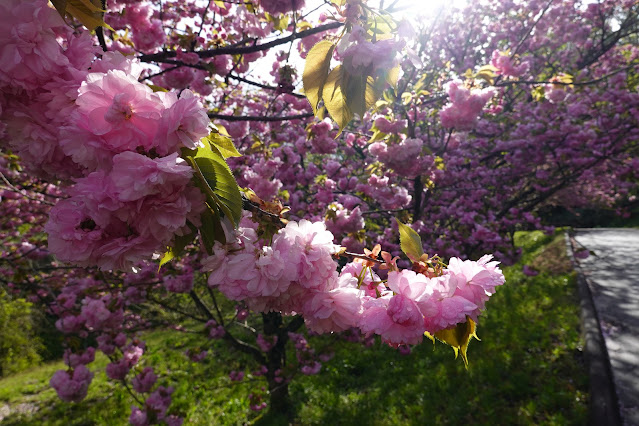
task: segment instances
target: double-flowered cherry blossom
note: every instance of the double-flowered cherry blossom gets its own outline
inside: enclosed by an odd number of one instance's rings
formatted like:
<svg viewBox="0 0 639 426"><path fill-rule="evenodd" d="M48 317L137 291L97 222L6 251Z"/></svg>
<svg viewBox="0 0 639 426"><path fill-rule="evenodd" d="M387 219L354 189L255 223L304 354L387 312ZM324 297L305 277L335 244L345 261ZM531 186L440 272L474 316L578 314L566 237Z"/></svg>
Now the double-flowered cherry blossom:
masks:
<svg viewBox="0 0 639 426"><path fill-rule="evenodd" d="M327 230L323 222L290 222L274 236L270 247L259 240L249 220L245 218L236 235L236 240L226 245L217 244L213 255L205 261L204 268L210 270L209 285L218 289L230 299L244 301L256 311L278 311L302 313L309 329L318 333L337 332L357 327L366 335L377 334L387 343L394 346L420 343L425 332L433 333L463 323L469 317L475 320L496 288L504 283L504 277L491 256L485 256L475 262L452 257L447 268L438 276L429 276L410 270L391 270L385 282L369 267L361 263L349 263L338 273L338 266L332 256L339 248L333 244L333 235Z"/></svg>

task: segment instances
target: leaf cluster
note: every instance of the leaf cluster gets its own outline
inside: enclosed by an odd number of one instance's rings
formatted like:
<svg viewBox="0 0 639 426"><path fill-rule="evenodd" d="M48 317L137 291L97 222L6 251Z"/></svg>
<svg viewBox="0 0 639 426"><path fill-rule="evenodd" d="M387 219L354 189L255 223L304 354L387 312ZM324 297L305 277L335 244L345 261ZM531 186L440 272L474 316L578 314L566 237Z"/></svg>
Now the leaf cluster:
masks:
<svg viewBox="0 0 639 426"><path fill-rule="evenodd" d="M215 128L209 135L200 141L201 145L198 149L182 149L182 155L194 170L195 185L206 195L205 209L201 216L201 225L197 227L189 222L191 233L181 236L176 236L173 246L168 248L160 262L160 267L182 253L185 247L193 241L199 232L204 246L208 253L212 255L212 247L216 241L226 244L226 236L222 220L228 221L232 227L237 227L242 216L243 200L237 183L225 159L231 157L237 157L241 156L233 144L230 138Z"/></svg>

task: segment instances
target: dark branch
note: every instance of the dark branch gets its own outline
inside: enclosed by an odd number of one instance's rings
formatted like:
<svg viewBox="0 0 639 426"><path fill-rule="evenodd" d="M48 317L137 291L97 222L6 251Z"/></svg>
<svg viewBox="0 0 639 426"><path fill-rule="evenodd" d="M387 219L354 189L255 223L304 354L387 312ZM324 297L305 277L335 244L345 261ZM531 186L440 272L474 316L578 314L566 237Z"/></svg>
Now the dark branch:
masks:
<svg viewBox="0 0 639 426"><path fill-rule="evenodd" d="M227 77L247 84L248 84L268 90L278 90L279 88L275 86L271 86L246 79L242 77L230 74ZM304 98L306 97L302 94L294 93L287 93L298 98Z"/></svg>
<svg viewBox="0 0 639 426"><path fill-rule="evenodd" d="M239 55L257 52L267 50L273 47L284 44L322 32L343 26L342 22L334 22L323 25L304 31L297 33L265 43L251 46L237 47L224 47L208 50L198 51L194 52L201 58L209 58L222 55ZM143 62L163 62L167 59L176 57L176 51L164 51L159 53L142 55L138 58Z"/></svg>
<svg viewBox="0 0 639 426"><path fill-rule="evenodd" d="M241 121L264 122L273 122L293 120L299 119L303 119L313 117L314 113L307 113L295 115L285 116L240 116L209 113L209 118L218 119L222 119L228 121Z"/></svg>

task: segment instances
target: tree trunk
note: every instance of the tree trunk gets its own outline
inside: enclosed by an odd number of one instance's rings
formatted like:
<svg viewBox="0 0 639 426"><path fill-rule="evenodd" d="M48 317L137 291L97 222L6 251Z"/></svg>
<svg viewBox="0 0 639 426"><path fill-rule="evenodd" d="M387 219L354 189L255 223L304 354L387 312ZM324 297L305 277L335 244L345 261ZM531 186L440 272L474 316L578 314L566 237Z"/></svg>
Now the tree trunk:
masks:
<svg viewBox="0 0 639 426"><path fill-rule="evenodd" d="M275 417L283 416L290 421L294 419L295 413L290 398L287 378L282 375L275 375L276 371L280 370L286 365L286 344L288 340L288 331L286 327L283 327L283 320L280 313L272 312L263 314L264 334L269 337L277 336L277 341L267 354L267 365L268 371L266 375L269 388L270 399L269 410L269 414Z"/></svg>

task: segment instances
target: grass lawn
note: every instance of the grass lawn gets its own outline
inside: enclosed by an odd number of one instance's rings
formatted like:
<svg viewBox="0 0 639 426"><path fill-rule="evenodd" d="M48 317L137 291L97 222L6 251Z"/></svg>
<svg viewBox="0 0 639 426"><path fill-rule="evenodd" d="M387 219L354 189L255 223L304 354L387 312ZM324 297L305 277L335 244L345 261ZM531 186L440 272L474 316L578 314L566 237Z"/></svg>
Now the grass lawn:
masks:
<svg viewBox="0 0 639 426"><path fill-rule="evenodd" d="M565 255L563 235L547 236L539 231L516 234L516 244L525 250L521 263L505 269L507 282L488 303L487 312L480 319L478 334L482 341L470 343L469 351L470 367L466 370L461 359L455 360L452 349L439 343L435 346L427 340L407 355L377 343L370 348L342 341L333 344L335 358L325 364L320 375L296 377L291 384L291 394L297 409L299 424L388 425L423 424L523 424L578 425L586 423L588 381L582 355L575 276ZM199 364L188 362L181 352L201 336L157 330L146 337L149 348L146 362L153 364L164 385L173 385L176 389L171 411L186 417L185 424L219 425L252 423L273 424L272 420L250 411L248 394L266 385L258 378L230 383L227 372L243 367L243 358L220 347ZM51 374L63 364L50 364L0 380L0 417L7 425L50 424L58 425L126 424L133 400L122 387L106 380L103 369L108 360L101 355L90 368L96 373L87 398L83 403L71 404L60 402L47 384ZM530 278L521 272L524 263L540 271L539 275ZM320 344L334 340L331 336L319 337Z"/></svg>

